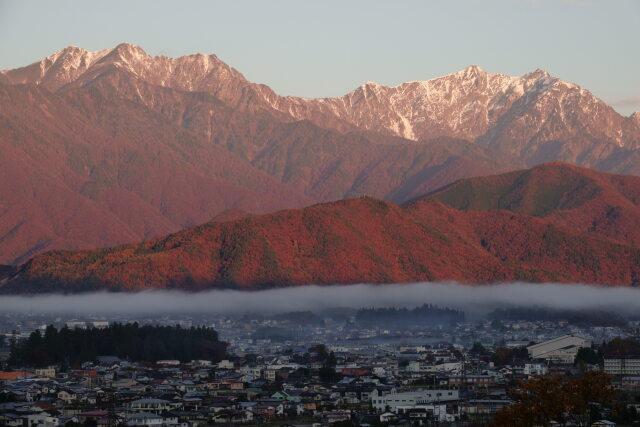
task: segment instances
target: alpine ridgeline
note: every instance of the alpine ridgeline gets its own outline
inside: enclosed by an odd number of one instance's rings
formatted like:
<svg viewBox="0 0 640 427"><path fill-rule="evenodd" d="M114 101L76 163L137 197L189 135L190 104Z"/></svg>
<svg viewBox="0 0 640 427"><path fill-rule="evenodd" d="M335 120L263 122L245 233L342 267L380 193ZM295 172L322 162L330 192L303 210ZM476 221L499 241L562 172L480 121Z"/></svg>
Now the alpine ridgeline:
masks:
<svg viewBox="0 0 640 427"><path fill-rule="evenodd" d="M0 210L0 263L18 264L43 251L58 248L79 249L138 241L192 227L231 209L258 214L365 195L401 204L462 178L499 173L557 160L610 172L640 175L640 121L638 114L625 118L583 88L559 80L540 70L518 77L487 73L476 66L436 79L406 83L391 88L368 82L340 98L309 99L279 96L267 86L250 82L214 55L191 55L175 59L151 56L138 47L127 43L95 53L71 46L27 67L0 72Z"/></svg>

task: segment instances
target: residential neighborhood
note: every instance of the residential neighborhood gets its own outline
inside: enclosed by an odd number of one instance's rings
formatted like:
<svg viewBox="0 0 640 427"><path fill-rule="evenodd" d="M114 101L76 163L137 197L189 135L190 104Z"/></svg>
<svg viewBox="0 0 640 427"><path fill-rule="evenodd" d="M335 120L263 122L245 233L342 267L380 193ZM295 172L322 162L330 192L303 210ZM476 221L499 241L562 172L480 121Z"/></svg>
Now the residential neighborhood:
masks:
<svg viewBox="0 0 640 427"><path fill-rule="evenodd" d="M491 422L496 412L515 403L511 392L523 381L555 371L572 377L591 370L610 372L614 387L625 394L625 416L632 421L640 408L640 380L636 359L627 357L605 358L601 362L587 363L592 344L637 336L638 325L633 322L618 326L578 326L565 322L502 321L478 319L448 324L433 324L404 329L360 327L351 315L310 317L308 322L300 322L300 315L281 317L178 317L161 319L121 318L114 321L191 326L204 324L215 329L228 346L224 360L185 360L169 359L135 362L119 355L103 354L74 366L63 363L40 367L10 365L11 340L20 340L49 324L78 328L107 328L110 323L97 319L68 319L5 315L2 319L5 346L1 350L3 368L0 374L0 425L20 427L97 426L131 426L186 427L212 425L483 425ZM623 416L603 409L596 421L616 423L610 419Z"/></svg>

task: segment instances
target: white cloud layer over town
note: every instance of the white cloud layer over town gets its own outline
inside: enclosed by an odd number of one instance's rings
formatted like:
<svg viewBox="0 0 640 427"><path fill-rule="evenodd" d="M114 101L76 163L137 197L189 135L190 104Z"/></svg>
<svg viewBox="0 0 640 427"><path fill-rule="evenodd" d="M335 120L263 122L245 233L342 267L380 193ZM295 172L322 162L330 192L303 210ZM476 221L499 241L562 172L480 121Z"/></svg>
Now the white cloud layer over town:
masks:
<svg viewBox="0 0 640 427"><path fill-rule="evenodd" d="M483 313L500 307L521 306L533 306L557 309L593 309L632 313L640 311L640 289L601 287L573 284L543 284L515 283L499 285L471 286L452 283L417 283L417 284L325 286L310 286L257 291L215 290L197 293L188 293L173 291L148 291L137 293L92 293L69 295L5 296L0 297L0 312L43 313L84 313L103 314L126 313L138 314L185 313L214 313L281 312L311 310L318 311L326 308L397 307L412 307L427 303L465 310L470 313Z"/></svg>

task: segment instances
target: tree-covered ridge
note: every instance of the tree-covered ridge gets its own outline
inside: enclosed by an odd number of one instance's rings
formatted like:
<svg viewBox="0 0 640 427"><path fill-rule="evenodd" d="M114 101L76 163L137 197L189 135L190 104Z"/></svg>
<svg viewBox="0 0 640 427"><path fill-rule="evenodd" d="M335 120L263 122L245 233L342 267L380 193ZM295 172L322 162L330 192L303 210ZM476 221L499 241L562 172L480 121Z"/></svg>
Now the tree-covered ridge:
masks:
<svg viewBox="0 0 640 427"><path fill-rule="evenodd" d="M592 310L582 309L578 310L564 309L556 309L545 307L511 307L507 308L498 308L493 311L487 316L490 320L503 321L548 321L552 322L565 321L571 324L582 326L624 326L626 322L625 318L620 314L602 310Z"/></svg>
<svg viewBox="0 0 640 427"><path fill-rule="evenodd" d="M183 328L179 326L141 326L137 323L125 324L116 323L104 328L71 329L65 326L60 329L48 325L43 334L38 330L34 331L28 339L15 344L11 350L10 363L22 366L45 366L57 363L75 365L83 362L95 360L99 355L113 355L136 362L152 362L165 359L176 359L184 362L196 359L219 361L225 356L227 343L219 341L217 332L211 328L201 327Z"/></svg>
<svg viewBox="0 0 640 427"><path fill-rule="evenodd" d="M465 321L465 315L463 311L456 310L448 308L442 308L429 304L426 304L412 309L402 308L369 308L361 309L356 313L355 320L359 325L366 326L394 327L401 328L405 328L413 326L429 324L451 324L457 322Z"/></svg>
<svg viewBox="0 0 640 427"><path fill-rule="evenodd" d="M640 216L640 187L636 179L604 174L560 164L538 166L532 176L544 177L543 189L551 177L561 184L571 177L576 182L595 182L593 197L581 196L570 202L575 193L563 194L557 208L543 217L506 210L460 210L435 200L422 200L403 206L367 197L326 203L223 223L212 222L161 238L99 250L53 251L37 256L24 264L0 286L0 293L78 292L99 289L118 291L138 291L144 289L181 289L193 291L215 288L235 288L253 290L286 286L370 283L404 283L450 280L472 284L518 281L535 282L562 282L625 286L640 286L640 230L637 226ZM533 177L525 194L538 194ZM504 176L485 178L501 182Z"/></svg>

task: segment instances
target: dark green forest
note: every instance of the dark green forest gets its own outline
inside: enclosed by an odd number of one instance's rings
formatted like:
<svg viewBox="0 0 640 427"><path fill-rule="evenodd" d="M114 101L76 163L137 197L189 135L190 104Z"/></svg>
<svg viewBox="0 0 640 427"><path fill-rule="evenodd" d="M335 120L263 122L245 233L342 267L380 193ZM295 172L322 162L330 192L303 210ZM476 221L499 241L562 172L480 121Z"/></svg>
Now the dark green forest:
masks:
<svg viewBox="0 0 640 427"><path fill-rule="evenodd" d="M71 329L66 326L60 329L48 325L43 334L38 330L32 333L29 338L13 344L9 361L11 365L40 367L52 364L64 364L72 366L88 361L92 361L102 355L114 355L133 362L152 362L165 359L175 359L185 362L196 359L211 360L215 362L222 360L226 353L227 343L219 341L217 332L210 328L202 327L182 328L178 326L141 326L136 323L124 324L115 323L106 328Z"/></svg>
<svg viewBox="0 0 640 427"><path fill-rule="evenodd" d="M578 364L581 362L594 365L603 363L603 358L634 357L638 357L640 354L640 341L633 338L624 338L618 337L606 342L604 342L600 345L595 344L590 347L582 348L577 352L575 363Z"/></svg>
<svg viewBox="0 0 640 427"><path fill-rule="evenodd" d="M584 327L593 326L622 326L626 325L626 320L618 314L599 310L565 310L542 307L514 307L512 308L499 308L488 314L487 318L491 320L510 321L566 321L571 324Z"/></svg>

